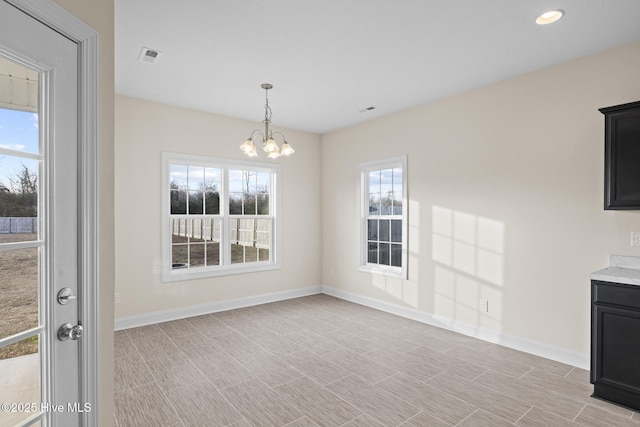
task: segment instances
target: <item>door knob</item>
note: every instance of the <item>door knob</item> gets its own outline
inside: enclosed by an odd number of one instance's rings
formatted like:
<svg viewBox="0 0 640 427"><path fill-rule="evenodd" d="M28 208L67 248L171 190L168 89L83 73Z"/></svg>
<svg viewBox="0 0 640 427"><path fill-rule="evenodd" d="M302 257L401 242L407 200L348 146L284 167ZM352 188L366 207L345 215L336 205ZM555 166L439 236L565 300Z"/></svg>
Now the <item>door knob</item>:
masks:
<svg viewBox="0 0 640 427"><path fill-rule="evenodd" d="M82 337L83 333L83 326L78 324L74 326L69 323L63 325L58 329L57 338L62 341L71 340L77 340Z"/></svg>

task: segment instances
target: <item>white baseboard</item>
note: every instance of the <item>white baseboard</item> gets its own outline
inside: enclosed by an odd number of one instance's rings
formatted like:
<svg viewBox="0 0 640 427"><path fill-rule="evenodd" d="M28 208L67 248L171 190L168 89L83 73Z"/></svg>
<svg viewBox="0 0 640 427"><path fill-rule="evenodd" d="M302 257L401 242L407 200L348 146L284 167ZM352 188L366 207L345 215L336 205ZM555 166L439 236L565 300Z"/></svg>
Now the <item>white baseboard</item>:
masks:
<svg viewBox="0 0 640 427"><path fill-rule="evenodd" d="M584 369L590 369L590 359L589 355L567 349L538 342L439 316L420 310L390 303L357 294L326 286L313 287L253 296L242 298L186 307L117 318L115 320L115 330L120 330L223 311L322 293L400 316L490 342Z"/></svg>
<svg viewBox="0 0 640 427"><path fill-rule="evenodd" d="M322 293L407 318L483 340L501 345L580 368L590 370L590 358L588 354L579 353L572 350L534 341L454 320L416 309L402 306L334 288L323 286Z"/></svg>
<svg viewBox="0 0 640 427"><path fill-rule="evenodd" d="M131 316L120 317L115 319L115 331L175 320L206 314L273 302L317 294L322 293L322 286L316 287L312 287L252 296L248 297L186 307L154 312Z"/></svg>

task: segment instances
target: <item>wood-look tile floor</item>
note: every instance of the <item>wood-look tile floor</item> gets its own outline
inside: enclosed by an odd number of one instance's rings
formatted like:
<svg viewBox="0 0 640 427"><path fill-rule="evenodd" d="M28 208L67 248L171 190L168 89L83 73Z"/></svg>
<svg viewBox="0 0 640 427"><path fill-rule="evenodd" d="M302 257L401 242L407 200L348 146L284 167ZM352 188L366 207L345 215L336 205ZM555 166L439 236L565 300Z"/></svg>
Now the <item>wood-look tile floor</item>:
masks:
<svg viewBox="0 0 640 427"><path fill-rule="evenodd" d="M590 397L592 390L587 371L413 321L322 294L115 332L115 414L117 427L202 426L365 426L490 426L640 426L640 414Z"/></svg>

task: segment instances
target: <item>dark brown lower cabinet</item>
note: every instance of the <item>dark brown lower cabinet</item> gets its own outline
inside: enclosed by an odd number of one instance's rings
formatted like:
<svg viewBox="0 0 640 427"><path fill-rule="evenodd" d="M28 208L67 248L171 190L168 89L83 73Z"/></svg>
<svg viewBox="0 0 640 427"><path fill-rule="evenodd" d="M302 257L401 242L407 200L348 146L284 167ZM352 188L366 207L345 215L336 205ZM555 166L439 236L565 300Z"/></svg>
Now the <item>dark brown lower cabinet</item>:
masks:
<svg viewBox="0 0 640 427"><path fill-rule="evenodd" d="M594 386L593 396L625 406L635 410L640 410L640 286L596 281L592 281L592 314L591 365L591 382Z"/></svg>

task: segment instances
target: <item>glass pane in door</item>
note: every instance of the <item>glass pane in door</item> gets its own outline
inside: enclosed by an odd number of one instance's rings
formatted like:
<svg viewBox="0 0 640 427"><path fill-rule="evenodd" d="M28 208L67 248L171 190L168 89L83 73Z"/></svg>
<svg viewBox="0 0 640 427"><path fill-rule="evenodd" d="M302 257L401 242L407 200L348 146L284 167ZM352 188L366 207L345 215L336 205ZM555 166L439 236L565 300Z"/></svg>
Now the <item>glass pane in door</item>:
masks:
<svg viewBox="0 0 640 427"><path fill-rule="evenodd" d="M23 248L25 249L4 250L0 251L0 296L0 340L19 333L39 326L38 307L38 248ZM5 359L7 354L4 347L0 349L0 360ZM7 239L7 234L0 234L0 243ZM28 353L37 352L37 347L30 346Z"/></svg>
<svg viewBox="0 0 640 427"><path fill-rule="evenodd" d="M0 154L0 243L34 241L38 240L38 203L39 161L14 155ZM0 149L6 144L2 144L5 123L10 122L4 115L6 110L0 109L0 133Z"/></svg>
<svg viewBox="0 0 640 427"><path fill-rule="evenodd" d="M4 405L0 413L0 426L13 426L23 422L41 412L41 339L43 330L40 317L41 273L44 246L41 237L39 194L42 160L39 139L38 102L38 73L17 63L0 57L0 394L0 401Z"/></svg>

